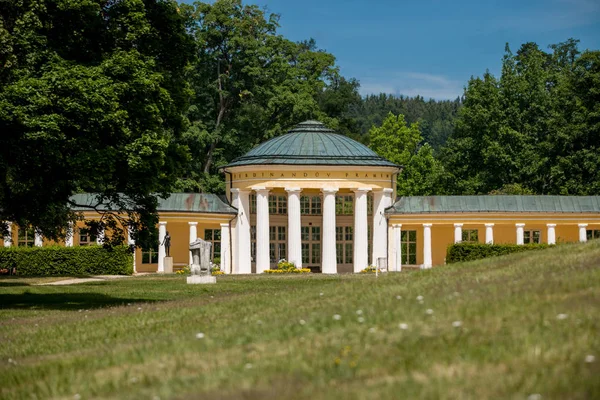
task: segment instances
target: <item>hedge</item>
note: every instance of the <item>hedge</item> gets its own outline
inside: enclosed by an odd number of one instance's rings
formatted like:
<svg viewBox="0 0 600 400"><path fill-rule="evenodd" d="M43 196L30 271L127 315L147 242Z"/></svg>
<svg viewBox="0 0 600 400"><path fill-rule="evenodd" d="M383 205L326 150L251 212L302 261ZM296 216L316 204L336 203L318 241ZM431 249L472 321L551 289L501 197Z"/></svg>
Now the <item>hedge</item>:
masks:
<svg viewBox="0 0 600 400"><path fill-rule="evenodd" d="M477 260L489 257L499 256L517 252L545 249L551 247L551 245L545 244L528 244L524 245L508 244L486 244L480 243L462 242L448 246L446 260L448 264L457 262Z"/></svg>
<svg viewBox="0 0 600 400"><path fill-rule="evenodd" d="M0 270L13 271L22 276L55 276L66 275L70 276L85 275L124 275L133 273L133 254L128 246L107 247L97 246L65 247L57 246L50 246L46 247L14 247L0 248Z"/></svg>

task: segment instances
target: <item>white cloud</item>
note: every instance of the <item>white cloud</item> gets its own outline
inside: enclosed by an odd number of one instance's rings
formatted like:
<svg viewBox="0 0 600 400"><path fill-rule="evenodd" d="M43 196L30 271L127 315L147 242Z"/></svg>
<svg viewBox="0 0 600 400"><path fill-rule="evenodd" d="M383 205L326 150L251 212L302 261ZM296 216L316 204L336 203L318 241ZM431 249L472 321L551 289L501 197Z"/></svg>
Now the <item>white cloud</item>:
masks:
<svg viewBox="0 0 600 400"><path fill-rule="evenodd" d="M395 71L389 73L383 72L379 73L376 77L372 76L361 78L360 81L361 85L360 90L361 95L375 94L384 93L396 95L402 95L414 97L418 95L427 99L432 98L437 100L450 99L454 99L463 94L463 82L451 80L444 76L420 72L411 72Z"/></svg>

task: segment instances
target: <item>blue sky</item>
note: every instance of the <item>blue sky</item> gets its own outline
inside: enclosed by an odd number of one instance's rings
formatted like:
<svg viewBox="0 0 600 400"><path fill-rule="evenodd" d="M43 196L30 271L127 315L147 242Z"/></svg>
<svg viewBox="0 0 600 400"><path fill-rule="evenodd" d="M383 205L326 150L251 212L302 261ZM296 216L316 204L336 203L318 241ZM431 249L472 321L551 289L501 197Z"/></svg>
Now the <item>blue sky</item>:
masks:
<svg viewBox="0 0 600 400"><path fill-rule="evenodd" d="M522 43L534 41L544 49L550 44L561 42L571 37L580 40L580 49L600 50L600 0L514 0L494 1L480 0L452 1L416 0L410 1L374 0L254 0L245 2L259 5L281 15L279 32L293 41L315 38L319 47L335 55L342 74L347 77L356 77L360 82L362 95L382 92L439 99L452 99L461 94L470 76L480 76L488 69L495 74L499 74L505 43L515 52Z"/></svg>

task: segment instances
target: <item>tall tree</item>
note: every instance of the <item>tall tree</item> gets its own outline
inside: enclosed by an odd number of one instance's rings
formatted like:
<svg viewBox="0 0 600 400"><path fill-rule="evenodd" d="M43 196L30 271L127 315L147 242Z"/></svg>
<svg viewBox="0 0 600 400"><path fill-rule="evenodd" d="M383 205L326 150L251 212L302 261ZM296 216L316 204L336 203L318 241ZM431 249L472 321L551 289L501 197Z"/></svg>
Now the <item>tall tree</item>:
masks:
<svg viewBox="0 0 600 400"><path fill-rule="evenodd" d="M444 184L445 173L443 167L434 157L432 148L427 143L423 143L423 138L420 131L418 123L407 124L402 114L396 116L390 112L380 127L373 126L369 132L370 140L370 147L381 156L403 167L402 171L397 177L397 195L429 195L445 193Z"/></svg>
<svg viewBox="0 0 600 400"><path fill-rule="evenodd" d="M507 185L514 185L537 194L597 194L600 190L600 160L598 156L600 143L597 121L597 94L600 90L598 51L587 51L580 55L576 40L571 40L550 47L551 53L543 52L535 43L525 43L515 55L506 47L500 80L486 73L483 78L471 78L465 92L464 106L460 112L455 131L443 152L443 159L448 171L454 173L456 185L452 191L459 193L486 193L500 190Z"/></svg>
<svg viewBox="0 0 600 400"><path fill-rule="evenodd" d="M294 43L277 34L278 15L267 13L255 5L245 5L239 0L218 0L211 4L197 2L194 7L183 8L191 17L191 26L199 51L199 56L189 76L195 95L187 115L192 125L181 141L192 150L193 159L190 168L182 173L179 183L182 190L198 190L218 192L224 189L222 178L216 169L247 151L260 142L282 133L287 128L305 119L317 118L335 126L337 121L329 117L320 109L318 100L329 82L336 82L339 75L334 56L317 49L314 40Z"/></svg>
<svg viewBox="0 0 600 400"><path fill-rule="evenodd" d="M180 164L186 160L185 150L172 141L185 128L181 113L186 104L188 93L183 70L193 56L193 42L187 33L175 2L167 0L21 0L0 3L0 118L0 220L17 222L21 226L33 225L47 236L55 238L62 234L68 221L74 217L69 208L69 196L80 191L97 193L97 202L90 206L129 210L129 216L135 225L150 227L156 220L156 195L169 192Z"/></svg>

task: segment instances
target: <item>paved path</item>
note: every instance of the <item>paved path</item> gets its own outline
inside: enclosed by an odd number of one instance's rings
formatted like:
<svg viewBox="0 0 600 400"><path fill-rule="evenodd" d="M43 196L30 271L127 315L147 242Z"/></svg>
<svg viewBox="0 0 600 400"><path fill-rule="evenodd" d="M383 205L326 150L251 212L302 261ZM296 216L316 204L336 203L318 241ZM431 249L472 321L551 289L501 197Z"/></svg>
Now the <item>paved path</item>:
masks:
<svg viewBox="0 0 600 400"><path fill-rule="evenodd" d="M137 276L146 275L145 273L139 273L134 275L101 275L95 276L88 278L73 278L57 281L46 283L36 284L39 285L68 285L82 283L93 282L97 282L117 279L128 278L133 276Z"/></svg>

